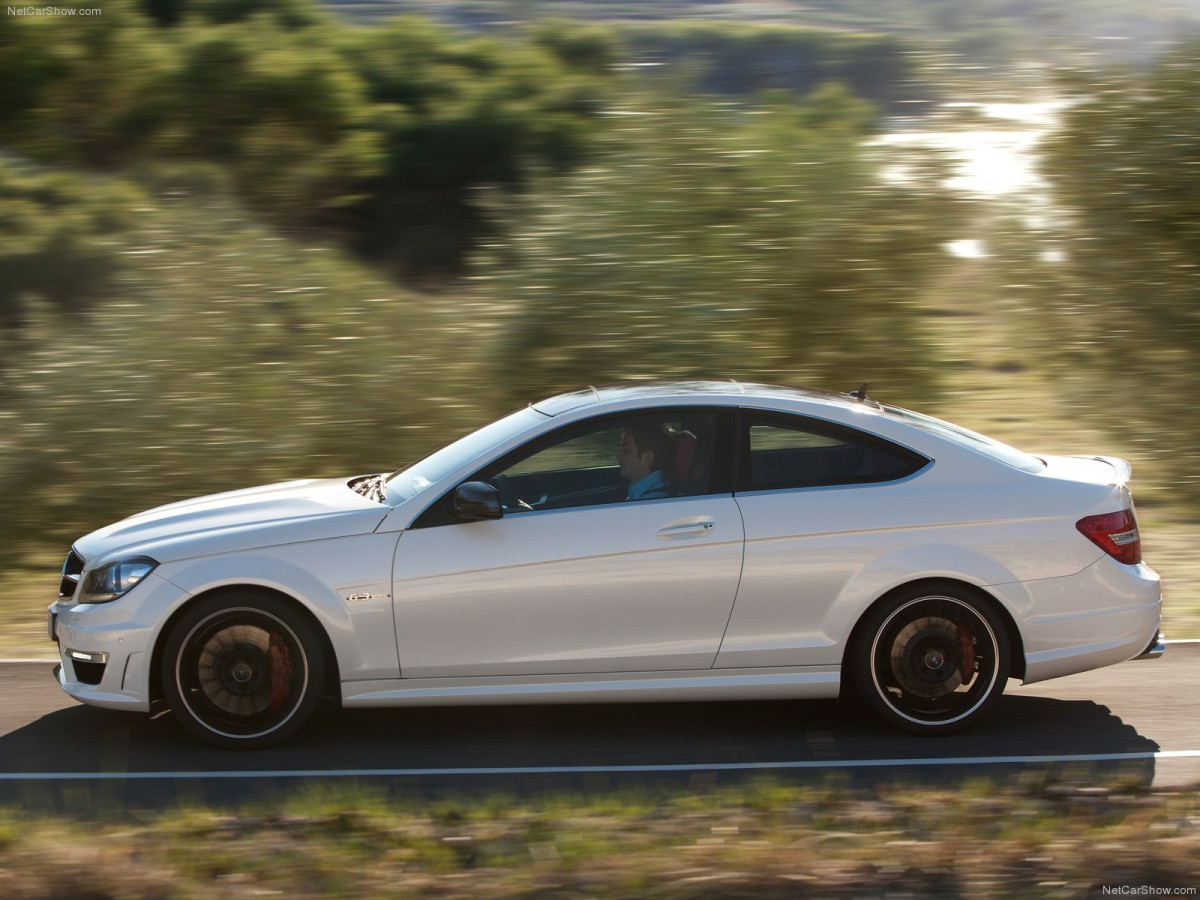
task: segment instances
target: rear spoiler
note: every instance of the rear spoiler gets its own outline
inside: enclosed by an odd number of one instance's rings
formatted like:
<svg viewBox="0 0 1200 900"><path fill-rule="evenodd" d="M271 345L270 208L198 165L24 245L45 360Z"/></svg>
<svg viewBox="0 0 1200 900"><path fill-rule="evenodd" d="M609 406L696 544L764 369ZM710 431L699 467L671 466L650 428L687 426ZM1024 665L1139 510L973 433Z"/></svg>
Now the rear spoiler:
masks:
<svg viewBox="0 0 1200 900"><path fill-rule="evenodd" d="M1132 465L1126 460L1120 458L1101 456L1092 457L1092 458L1109 464L1114 470L1114 477L1111 483L1115 486L1124 486L1128 484L1132 474Z"/></svg>

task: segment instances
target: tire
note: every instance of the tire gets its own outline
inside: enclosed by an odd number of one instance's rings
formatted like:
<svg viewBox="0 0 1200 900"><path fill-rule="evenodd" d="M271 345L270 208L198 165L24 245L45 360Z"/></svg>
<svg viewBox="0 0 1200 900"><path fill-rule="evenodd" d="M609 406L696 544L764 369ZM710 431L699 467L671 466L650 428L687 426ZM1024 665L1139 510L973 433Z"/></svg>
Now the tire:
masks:
<svg viewBox="0 0 1200 900"><path fill-rule="evenodd" d="M862 699L874 714L893 726L913 734L932 735L956 732L976 722L1003 693L1011 667L1009 640L1005 626L988 601L961 585L923 585L899 592L866 615L853 651L852 679Z"/></svg>
<svg viewBox="0 0 1200 900"><path fill-rule="evenodd" d="M161 676L164 695L177 719L190 733L215 746L233 749L258 749L281 742L304 726L319 702L326 669L319 632L310 619L282 598L247 592L203 598L187 609L171 630L162 653Z"/></svg>

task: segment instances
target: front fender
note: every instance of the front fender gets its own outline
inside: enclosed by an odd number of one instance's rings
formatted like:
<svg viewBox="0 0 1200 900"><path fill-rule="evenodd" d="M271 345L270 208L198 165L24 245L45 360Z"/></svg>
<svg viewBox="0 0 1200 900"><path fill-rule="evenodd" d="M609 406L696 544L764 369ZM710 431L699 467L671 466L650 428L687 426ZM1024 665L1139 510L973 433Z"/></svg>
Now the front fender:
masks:
<svg viewBox="0 0 1200 900"><path fill-rule="evenodd" d="M399 677L400 673L391 596L391 565L398 536L394 533L363 535L185 560L160 566L157 573L190 595L198 596L217 590L235 588L262 588L286 595L308 610L327 634L335 653L342 681Z"/></svg>

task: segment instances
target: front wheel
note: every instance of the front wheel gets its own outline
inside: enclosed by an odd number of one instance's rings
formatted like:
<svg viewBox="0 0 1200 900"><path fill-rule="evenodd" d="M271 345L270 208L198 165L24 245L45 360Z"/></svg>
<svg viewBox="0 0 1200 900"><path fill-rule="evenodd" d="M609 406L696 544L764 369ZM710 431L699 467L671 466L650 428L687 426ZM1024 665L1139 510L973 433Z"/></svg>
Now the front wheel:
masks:
<svg viewBox="0 0 1200 900"><path fill-rule="evenodd" d="M882 719L904 730L918 734L941 734L960 730L977 720L1002 695L1010 670L1010 650L1005 626L987 602L960 587L909 590L901 593L868 614L853 652L853 679L867 705Z"/></svg>
<svg viewBox="0 0 1200 900"><path fill-rule="evenodd" d="M174 713L186 729L203 740L224 748L255 749L272 745L288 737L304 725L318 703L325 672L321 641L314 625L283 599L266 595L242 594L210 597L191 606L173 628L163 649L161 677L165 696Z"/></svg>

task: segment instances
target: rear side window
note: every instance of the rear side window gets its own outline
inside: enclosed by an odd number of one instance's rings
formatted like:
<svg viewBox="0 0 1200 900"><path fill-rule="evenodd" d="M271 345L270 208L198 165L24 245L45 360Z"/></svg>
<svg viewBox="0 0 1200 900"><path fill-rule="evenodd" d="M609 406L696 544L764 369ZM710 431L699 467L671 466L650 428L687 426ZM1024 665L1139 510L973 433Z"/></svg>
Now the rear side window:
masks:
<svg viewBox="0 0 1200 900"><path fill-rule="evenodd" d="M1024 472L1035 473L1042 471L1046 466L1042 460L994 439L947 422L897 407L883 406L886 413L920 429L946 439Z"/></svg>
<svg viewBox="0 0 1200 900"><path fill-rule="evenodd" d="M740 491L874 483L899 479L914 473L928 463L927 459L913 452L860 432L828 424L793 418L756 416L743 418Z"/></svg>

